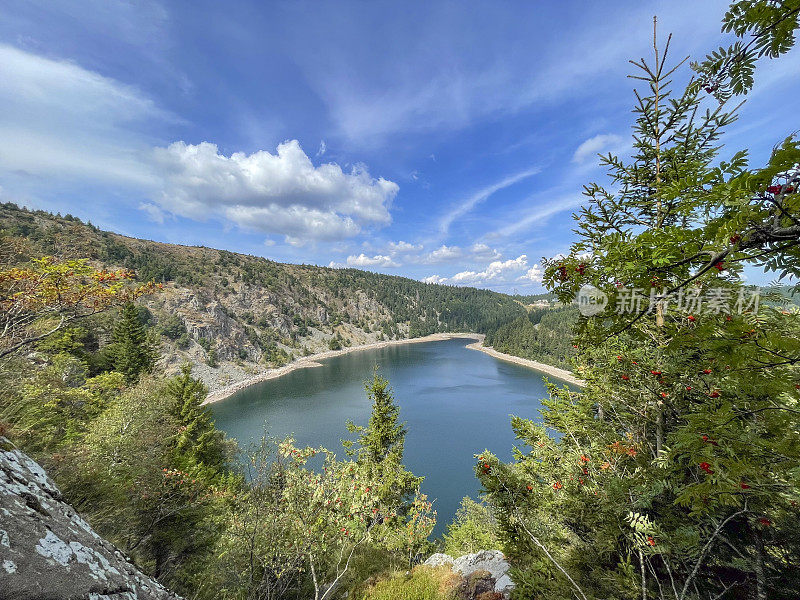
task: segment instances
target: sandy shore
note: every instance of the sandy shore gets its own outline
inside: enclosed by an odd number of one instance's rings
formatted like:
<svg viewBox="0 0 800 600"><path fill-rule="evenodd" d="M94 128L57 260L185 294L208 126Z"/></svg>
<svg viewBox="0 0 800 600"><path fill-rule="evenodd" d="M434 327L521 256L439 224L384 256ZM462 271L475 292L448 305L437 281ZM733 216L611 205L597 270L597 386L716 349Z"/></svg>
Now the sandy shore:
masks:
<svg viewBox="0 0 800 600"><path fill-rule="evenodd" d="M203 404L208 404L220 401L240 390L253 384L283 376L296 370L323 366L318 361L324 359L360 351L378 349L395 345L441 341L457 338L469 338L481 341L483 336L479 334L463 333L439 333L422 337L378 342L344 348L339 350L333 350L302 357L282 367L267 370L252 377L228 386L209 394Z"/></svg>
<svg viewBox="0 0 800 600"><path fill-rule="evenodd" d="M282 367L267 370L252 377L228 386L209 394L203 404L208 404L220 401L240 390L253 384L283 376L296 370L323 366L318 361L324 359L360 351L370 350L403 344L420 343L435 341L442 341L457 338L469 338L477 340L465 347L484 352L498 359L520 365L535 370L562 381L579 386L583 386L584 382L574 376L573 372L543 363L499 352L490 347L483 346L484 335L473 333L439 333L422 337L378 342L323 352L300 358Z"/></svg>
<svg viewBox="0 0 800 600"><path fill-rule="evenodd" d="M485 336L480 335L476 342L466 346L467 348L484 352L500 360L513 363L541 372L549 376L574 385L582 387L586 384L584 381L579 379L570 371L543 363L503 353L496 350L490 347L483 346L483 340Z"/></svg>

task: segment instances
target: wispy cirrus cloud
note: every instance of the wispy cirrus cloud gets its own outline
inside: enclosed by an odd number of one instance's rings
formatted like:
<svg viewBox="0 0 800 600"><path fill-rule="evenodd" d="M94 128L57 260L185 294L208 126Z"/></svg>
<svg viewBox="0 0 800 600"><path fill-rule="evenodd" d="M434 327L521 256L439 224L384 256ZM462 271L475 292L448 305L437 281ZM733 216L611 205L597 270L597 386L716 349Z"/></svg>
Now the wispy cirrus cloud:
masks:
<svg viewBox="0 0 800 600"><path fill-rule="evenodd" d="M458 203L445 214L441 219L439 225L439 231L442 236L447 235L453 222L467 214L489 198L494 194L502 190L531 177L540 172L540 168L534 167L517 173L485 187L479 190L464 200Z"/></svg>
<svg viewBox="0 0 800 600"><path fill-rule="evenodd" d="M610 152L614 153L626 145L622 137L615 134L598 134L586 140L580 144L574 153L571 161L576 164L584 164L591 160L596 159L598 154L602 154Z"/></svg>
<svg viewBox="0 0 800 600"><path fill-rule="evenodd" d="M158 107L152 99L138 89L84 68L71 61L53 59L6 45L0 44L0 130L0 171L27 176L116 183L124 185L148 185L153 183L153 175L145 159L150 140L140 130L148 122L174 121L176 117Z"/></svg>

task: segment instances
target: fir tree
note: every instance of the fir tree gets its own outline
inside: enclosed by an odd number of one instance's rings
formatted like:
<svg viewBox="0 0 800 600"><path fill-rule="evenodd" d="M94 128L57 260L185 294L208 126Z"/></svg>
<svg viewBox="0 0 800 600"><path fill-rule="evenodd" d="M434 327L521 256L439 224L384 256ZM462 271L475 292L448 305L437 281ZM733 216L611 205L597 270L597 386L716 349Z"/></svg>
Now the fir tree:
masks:
<svg viewBox="0 0 800 600"><path fill-rule="evenodd" d="M670 91L671 70L654 40L655 60L634 62L644 89L636 99L632 158L600 157L610 174L611 186L587 185L588 206L578 216L578 239L569 256L548 262L544 282L567 303L588 283L608 294L606 311L580 320L576 331L577 367L588 383L580 394L551 387L551 399L544 402L544 426L516 417L511 426L529 450L516 452L513 464L502 464L489 452L479 455L477 472L497 513L509 554L519 569L517 590L521 595L560 598L791 598L800 584L795 568L800 552L794 533L800 501L799 373L800 355L800 319L797 314L768 303L735 305L750 294L739 277L743 262L793 275L800 267L800 201L796 181L800 150L792 138L777 148L764 169L749 168L745 151L719 162L719 137L736 112L695 79L676 97ZM796 2L740 2L732 7L733 20L781 5L788 16L775 23L796 23ZM708 298L724 299L715 309L702 304Z"/></svg>
<svg viewBox="0 0 800 600"><path fill-rule="evenodd" d="M209 410L202 406L208 391L207 387L200 381L191 377L191 366L187 363L182 366L180 375L175 376L167 385L167 392L172 402L171 411L179 423L179 430L176 436L175 449L178 463L187 468L195 467L213 472L219 472L224 465L226 457L224 435L216 429Z"/></svg>
<svg viewBox="0 0 800 600"><path fill-rule="evenodd" d="M405 439L407 430L404 422L399 422L399 408L396 404L388 381L379 375L376 368L372 380L365 383L365 389L369 398L372 402L372 410L367 426L357 426L351 422L346 423L350 432L359 434L355 449L353 442L345 441L344 444L349 454L356 456L358 462L370 466L382 483L379 493L384 498L393 498L401 504L407 501L419 488L422 478L416 477L402 465Z"/></svg>
<svg viewBox="0 0 800 600"><path fill-rule="evenodd" d="M120 318L113 331L111 352L113 368L124 375L128 383L136 382L142 373L151 371L155 363L156 353L150 340L145 326L141 321L136 305L128 302L120 311Z"/></svg>

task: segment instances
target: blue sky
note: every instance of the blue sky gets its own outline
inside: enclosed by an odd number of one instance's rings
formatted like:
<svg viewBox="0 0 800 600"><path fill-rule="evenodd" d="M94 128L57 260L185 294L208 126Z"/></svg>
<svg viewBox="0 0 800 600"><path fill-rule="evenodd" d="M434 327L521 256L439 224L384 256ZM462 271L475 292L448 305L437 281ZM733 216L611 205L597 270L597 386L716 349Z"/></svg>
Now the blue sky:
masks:
<svg viewBox="0 0 800 600"><path fill-rule="evenodd" d="M539 258L566 251L573 238L571 212L582 203L582 185L604 177L596 165L596 152L626 152L630 135L632 88L627 60L650 55L652 16L658 14L661 33L673 32L673 57L699 57L726 42L719 25L727 3L674 0L659 2L224 2L1 1L0 9L0 200L76 215L119 233L162 241L225 248L288 262L354 266L421 279L524 293L541 292ZM774 143L798 129L795 99L800 91L800 54L796 48L787 57L759 66L756 89L724 139L726 152L749 147L755 165L764 161Z"/></svg>

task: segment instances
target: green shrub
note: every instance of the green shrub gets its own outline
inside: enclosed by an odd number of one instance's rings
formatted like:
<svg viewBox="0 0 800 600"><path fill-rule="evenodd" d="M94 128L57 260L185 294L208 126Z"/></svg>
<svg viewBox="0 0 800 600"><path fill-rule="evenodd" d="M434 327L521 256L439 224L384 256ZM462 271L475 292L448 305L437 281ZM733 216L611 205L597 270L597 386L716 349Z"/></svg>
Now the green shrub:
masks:
<svg viewBox="0 0 800 600"><path fill-rule="evenodd" d="M452 523L448 525L447 531L444 535L444 551L451 556L456 557L476 552L480 550L503 549L499 538L497 521L490 506L482 501L477 502L468 497L464 497Z"/></svg>
<svg viewBox="0 0 800 600"><path fill-rule="evenodd" d="M183 335L188 333L184 322L182 318L175 314L169 314L159 321L158 328L160 333L171 340L176 340Z"/></svg>

